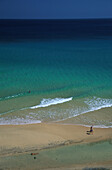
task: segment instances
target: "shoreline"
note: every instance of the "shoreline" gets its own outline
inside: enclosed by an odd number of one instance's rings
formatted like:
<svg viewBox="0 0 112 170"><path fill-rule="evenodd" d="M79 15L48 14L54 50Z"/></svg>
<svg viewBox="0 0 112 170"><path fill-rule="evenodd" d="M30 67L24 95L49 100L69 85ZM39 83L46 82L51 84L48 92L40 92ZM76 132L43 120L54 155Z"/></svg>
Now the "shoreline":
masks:
<svg viewBox="0 0 112 170"><path fill-rule="evenodd" d="M0 138L0 148L7 148L7 149L12 147L31 147L32 149L32 146L39 147L37 148L41 149L51 146L51 148L59 145L59 146L65 144L63 145L76 144L91 143L96 142L103 141L107 140L112 139L112 128L95 128L93 125L93 135L87 135L87 133L85 132L89 131L90 127L88 124L88 127L81 125L66 124L54 123L39 123L37 124L33 124L15 125L0 125L0 129L1 133ZM52 142L52 147L51 145Z"/></svg>
<svg viewBox="0 0 112 170"><path fill-rule="evenodd" d="M92 111L81 114L71 117L70 117L60 120L52 121L54 120L49 121L51 120L44 121L38 120L34 120L30 122L31 121L26 122L16 123L15 122L19 120L17 119L12 119L13 121L9 123L7 121L4 123L1 123L0 126L5 126L12 125L16 126L17 125L28 125L44 123L59 124L73 125L77 125L81 126L90 127L92 125L96 128L112 128L112 120L111 115L112 111L112 107L107 107L109 108L104 108L97 110ZM0 118L2 119L2 117ZM0 121L2 122L2 120Z"/></svg>

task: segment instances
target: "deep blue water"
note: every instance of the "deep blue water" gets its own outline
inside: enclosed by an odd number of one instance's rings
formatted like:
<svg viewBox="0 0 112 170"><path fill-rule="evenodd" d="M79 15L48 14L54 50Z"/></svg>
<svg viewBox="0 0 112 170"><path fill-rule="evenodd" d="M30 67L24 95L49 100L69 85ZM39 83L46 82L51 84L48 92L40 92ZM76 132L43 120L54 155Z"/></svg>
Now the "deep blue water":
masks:
<svg viewBox="0 0 112 170"><path fill-rule="evenodd" d="M105 107L112 107L112 19L107 19L95 20L90 20L0 20L0 106L1 122L4 123L23 123L28 122L26 123L36 122L37 120L44 121L60 120L75 116L79 114Z"/></svg>
<svg viewBox="0 0 112 170"><path fill-rule="evenodd" d="M6 41L11 41L34 40L44 40L65 39L71 39L75 40L86 39L106 39L111 37L112 35L112 19L87 19L83 20L79 19L81 20L0 20L0 40L1 42Z"/></svg>

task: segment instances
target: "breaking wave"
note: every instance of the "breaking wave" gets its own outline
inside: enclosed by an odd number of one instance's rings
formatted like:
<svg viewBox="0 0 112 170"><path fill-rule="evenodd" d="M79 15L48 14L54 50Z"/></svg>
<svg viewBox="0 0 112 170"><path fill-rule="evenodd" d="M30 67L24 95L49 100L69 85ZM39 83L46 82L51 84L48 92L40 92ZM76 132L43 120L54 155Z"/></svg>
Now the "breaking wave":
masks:
<svg viewBox="0 0 112 170"><path fill-rule="evenodd" d="M102 109L103 108L112 107L112 99L107 99L94 97L91 99L89 99L85 100L84 104L85 102L88 106L88 112Z"/></svg>
<svg viewBox="0 0 112 170"><path fill-rule="evenodd" d="M73 97L69 97L71 98L59 98L49 99L51 98L47 99L43 99L39 105L34 106L30 107L30 109L34 109L43 107L47 107L53 105L55 105L67 102L72 100Z"/></svg>

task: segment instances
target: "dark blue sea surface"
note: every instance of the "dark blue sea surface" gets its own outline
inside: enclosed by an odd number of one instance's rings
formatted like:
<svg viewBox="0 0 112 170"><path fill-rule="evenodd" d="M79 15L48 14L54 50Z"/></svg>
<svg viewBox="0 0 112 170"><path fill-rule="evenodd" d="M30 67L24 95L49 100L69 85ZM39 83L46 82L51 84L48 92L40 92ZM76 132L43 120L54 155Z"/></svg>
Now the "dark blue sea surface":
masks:
<svg viewBox="0 0 112 170"><path fill-rule="evenodd" d="M96 110L112 106L112 19L93 19L91 20L86 20L0 20L0 114L1 124L9 124L32 123L43 121L56 121L65 119ZM104 125L111 126L112 122L111 117L111 112L108 119ZM102 125L100 121L98 125Z"/></svg>
<svg viewBox="0 0 112 170"><path fill-rule="evenodd" d="M85 39L105 39L112 37L112 19L90 19L80 20L54 20L50 19L52 20L0 20L0 40L1 42L6 41L16 41L21 40L19 41L28 40L44 40L65 39L71 39L76 40Z"/></svg>

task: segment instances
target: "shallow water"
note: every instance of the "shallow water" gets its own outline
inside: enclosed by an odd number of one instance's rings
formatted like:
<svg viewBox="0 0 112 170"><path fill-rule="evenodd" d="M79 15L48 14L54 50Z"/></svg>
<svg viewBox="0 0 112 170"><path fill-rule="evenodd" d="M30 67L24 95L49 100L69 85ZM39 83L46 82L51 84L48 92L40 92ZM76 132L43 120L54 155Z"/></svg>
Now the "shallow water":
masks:
<svg viewBox="0 0 112 170"><path fill-rule="evenodd" d="M63 146L52 149L48 149L40 151L36 151L40 154L36 155L35 154L36 159L28 153L29 154L26 154L10 156L1 157L1 163L0 161L1 168L18 168L31 169L31 168L36 169L48 168L69 167L80 165L88 164L89 165L94 164L94 165L98 163L99 164L103 166L108 160L110 162L109 166L112 162L112 154L111 150L112 146L112 142L111 140L109 141L105 141L96 143L88 144L83 144L67 146Z"/></svg>

